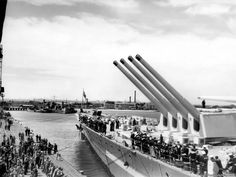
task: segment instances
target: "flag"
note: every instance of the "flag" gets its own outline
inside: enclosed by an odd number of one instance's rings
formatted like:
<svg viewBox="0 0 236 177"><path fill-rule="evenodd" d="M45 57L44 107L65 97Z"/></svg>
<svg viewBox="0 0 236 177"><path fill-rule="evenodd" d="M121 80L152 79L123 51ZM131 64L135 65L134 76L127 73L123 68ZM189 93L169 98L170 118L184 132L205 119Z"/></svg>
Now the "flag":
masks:
<svg viewBox="0 0 236 177"><path fill-rule="evenodd" d="M86 95L83 89L83 96L86 100Z"/></svg>
<svg viewBox="0 0 236 177"><path fill-rule="evenodd" d="M1 44L2 37L3 25L5 18L6 8L7 4L7 0L0 0L0 42Z"/></svg>

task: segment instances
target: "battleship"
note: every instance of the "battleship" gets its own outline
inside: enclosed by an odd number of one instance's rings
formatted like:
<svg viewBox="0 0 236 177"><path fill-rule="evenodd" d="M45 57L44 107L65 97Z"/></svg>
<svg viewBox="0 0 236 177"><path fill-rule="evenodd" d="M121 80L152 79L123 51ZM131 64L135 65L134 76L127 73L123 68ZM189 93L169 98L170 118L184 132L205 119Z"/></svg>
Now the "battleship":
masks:
<svg viewBox="0 0 236 177"><path fill-rule="evenodd" d="M106 126L110 127L113 119L108 115L103 115L100 111L99 114L79 113L79 126L77 126L85 136L97 154L110 171L113 176L118 177L185 177L190 176L194 177L205 176L211 176L214 174L213 169L213 161L209 160L217 156L222 162L223 166L228 168L229 161L228 157L235 159L236 126L236 111L232 109L228 110L214 111L210 111L196 108L175 89L151 66L139 55L136 55L136 60L131 56L127 58L135 66L139 73L123 59L120 60L121 64L115 60L113 63L149 100L154 103L160 113L160 117L157 118L159 122L151 132L145 128L143 132L156 138L162 137L164 142L178 145L180 144L184 146L189 145L196 146L198 150L198 154L203 155L206 159L204 167L189 155L190 160L185 161L182 156L168 161L162 155L160 151L158 156L153 149L155 145L148 145L148 150L144 151L141 144L141 149L133 144L132 134L137 133L134 127L128 125L128 121L124 121L122 126L112 132L107 131L103 132L98 127L91 125L91 121L101 121L109 122ZM234 166L231 166L230 169L222 169L222 176L234 176ZM143 129L143 125L138 123L138 129ZM137 118L139 123L142 118ZM125 68L120 65L125 65Z"/></svg>

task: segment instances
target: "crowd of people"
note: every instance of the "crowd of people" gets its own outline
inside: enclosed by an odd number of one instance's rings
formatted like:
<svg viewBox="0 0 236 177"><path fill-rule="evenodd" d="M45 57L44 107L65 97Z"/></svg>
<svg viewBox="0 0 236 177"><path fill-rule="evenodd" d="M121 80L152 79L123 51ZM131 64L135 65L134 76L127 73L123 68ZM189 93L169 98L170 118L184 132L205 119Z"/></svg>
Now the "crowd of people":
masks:
<svg viewBox="0 0 236 177"><path fill-rule="evenodd" d="M161 134L159 138L151 137L147 132L143 132L138 128L134 128L130 138L131 142L131 148L139 150L144 153L150 155L155 158L166 161L166 162L176 166L184 168L193 172L193 173L203 175L208 173L208 160L210 159L214 165L213 173L219 177L223 176L223 171L228 171L228 172L236 174L236 158L232 154L225 168L223 168L221 161L218 156L213 157L209 157L208 153L208 149L206 147L200 148L193 144L181 144L178 142L165 142L163 137ZM95 118L84 116L80 116L80 121L86 124L90 128L97 132L106 134L108 123L111 132L114 131L114 128L118 129L120 125L119 119L115 119L107 121L99 116ZM133 121L129 121L128 124L132 124L133 127L136 127L137 123L136 119L130 119ZM126 142L125 144L127 147L128 145ZM146 119L144 122L146 123Z"/></svg>
<svg viewBox="0 0 236 177"><path fill-rule="evenodd" d="M195 174L199 173L199 174L203 175L207 172L208 156L208 151L205 146L201 151L198 150L194 144L181 144L178 142L165 142L162 135L161 134L159 138L148 136L147 133L137 132L131 134L132 148L141 150L144 153L149 154L154 157L165 161L169 163L174 164L177 166L185 168L186 170L190 170Z"/></svg>
<svg viewBox="0 0 236 177"><path fill-rule="evenodd" d="M4 119L5 126L4 127L5 130L9 130L9 132L13 123L13 120L8 118L9 119ZM0 128L2 128L3 123L4 122L0 121Z"/></svg>
<svg viewBox="0 0 236 177"><path fill-rule="evenodd" d="M27 127L24 132L19 132L18 137L12 135L8 136L4 133L2 136L2 141L0 145L0 177L23 177L26 175L33 177L38 177L38 172L39 168L43 172L49 177L65 177L64 172L63 174L63 169L56 166L49 159L48 155L56 154L58 151L56 144L52 144L46 139L41 137L41 135L37 135L34 137L31 129ZM0 119L0 122L5 121ZM5 120L7 122L9 120ZM7 129L8 131L11 129Z"/></svg>

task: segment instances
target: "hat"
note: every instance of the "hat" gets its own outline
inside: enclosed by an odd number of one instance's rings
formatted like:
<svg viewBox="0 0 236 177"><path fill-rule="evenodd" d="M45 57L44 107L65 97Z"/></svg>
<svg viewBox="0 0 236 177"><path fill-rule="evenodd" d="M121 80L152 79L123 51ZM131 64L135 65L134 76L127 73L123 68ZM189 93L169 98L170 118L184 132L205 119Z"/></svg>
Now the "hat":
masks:
<svg viewBox="0 0 236 177"><path fill-rule="evenodd" d="M234 155L232 154L230 154L229 157L234 157Z"/></svg>
<svg viewBox="0 0 236 177"><path fill-rule="evenodd" d="M214 156L212 155L209 156L210 159L214 159Z"/></svg>

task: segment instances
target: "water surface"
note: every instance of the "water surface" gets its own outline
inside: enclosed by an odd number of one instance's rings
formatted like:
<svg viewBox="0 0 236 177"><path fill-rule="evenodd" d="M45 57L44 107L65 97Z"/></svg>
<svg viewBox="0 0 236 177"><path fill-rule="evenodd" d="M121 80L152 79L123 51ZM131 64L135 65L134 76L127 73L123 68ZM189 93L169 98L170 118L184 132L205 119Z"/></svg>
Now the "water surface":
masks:
<svg viewBox="0 0 236 177"><path fill-rule="evenodd" d="M40 113L21 111L12 111L11 113L13 117L23 123L24 126L28 126L33 130L35 134L41 134L42 138L46 138L52 143L58 143L58 148L64 159L70 163L76 170L83 170L88 177L110 177L105 166L90 146L88 142L83 140L80 140L78 132L75 125L77 123L76 114L67 114L45 113Z"/></svg>

